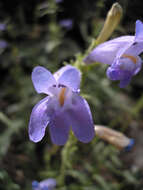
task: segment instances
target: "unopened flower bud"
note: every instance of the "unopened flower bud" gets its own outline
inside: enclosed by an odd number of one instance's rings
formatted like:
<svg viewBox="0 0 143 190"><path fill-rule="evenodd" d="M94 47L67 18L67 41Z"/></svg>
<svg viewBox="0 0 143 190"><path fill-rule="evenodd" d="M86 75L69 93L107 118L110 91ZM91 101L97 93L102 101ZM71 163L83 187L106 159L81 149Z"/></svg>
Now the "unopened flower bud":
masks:
<svg viewBox="0 0 143 190"><path fill-rule="evenodd" d="M96 41L97 44L99 44L107 40L111 35L118 24L121 18L123 11L123 10L119 3L114 3L108 13L104 24L103 28L98 37Z"/></svg>
<svg viewBox="0 0 143 190"><path fill-rule="evenodd" d="M134 140L129 138L120 132L117 131L104 126L96 125L95 126L95 131L97 136L102 139L113 145L120 150L121 150L125 149L123 150L129 151L131 149L134 144Z"/></svg>

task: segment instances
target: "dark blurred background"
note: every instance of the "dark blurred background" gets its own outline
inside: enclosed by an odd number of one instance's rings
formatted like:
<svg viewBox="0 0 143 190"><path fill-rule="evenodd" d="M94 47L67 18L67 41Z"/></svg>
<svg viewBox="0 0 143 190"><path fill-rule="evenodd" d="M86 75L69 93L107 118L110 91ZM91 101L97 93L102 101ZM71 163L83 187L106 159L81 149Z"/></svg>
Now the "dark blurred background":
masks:
<svg viewBox="0 0 143 190"><path fill-rule="evenodd" d="M130 85L125 89L119 89L116 82L109 81L106 76L106 67L102 65L86 66L85 71L85 79L81 87L81 93L86 98L90 105L95 123L106 125L122 132L126 135L135 139L135 144L133 148L130 152L119 151L112 146L96 138L90 144L84 144L77 142L72 143L69 153L63 154L63 147L57 147L52 144L49 137L48 130L43 140L36 144L30 141L28 135L28 124L30 113L33 107L43 96L36 94L31 81L31 73L33 68L39 64L54 72L66 63L72 63L87 49L90 44L92 39L97 37L101 30L106 16L113 3L119 2L123 9L123 16L120 23L114 32L111 38L124 35L134 35L135 27L135 23L137 19L143 20L143 1L131 0L122 0L118 1L108 0L64 0L60 2L53 0L44 1L36 0L31 0L27 1L21 0L1 0L0 3L0 105L0 190L31 190L31 181L36 180L40 181L46 178L53 177L57 179L61 171L61 164L63 160L63 156L67 156L64 186L56 186L60 190L94 190L139 190L143 189L143 151L142 147L143 143L143 120L142 116L143 110L143 71L133 78Z"/></svg>

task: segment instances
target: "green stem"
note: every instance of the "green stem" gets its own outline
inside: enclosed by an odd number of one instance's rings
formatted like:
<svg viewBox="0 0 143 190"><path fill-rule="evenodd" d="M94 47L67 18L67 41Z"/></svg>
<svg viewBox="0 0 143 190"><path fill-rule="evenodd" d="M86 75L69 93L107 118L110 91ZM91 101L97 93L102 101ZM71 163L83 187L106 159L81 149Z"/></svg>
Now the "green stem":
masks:
<svg viewBox="0 0 143 190"><path fill-rule="evenodd" d="M72 162L72 155L75 151L77 149L73 149L73 146L75 146L77 141L75 137L73 136L72 131L69 136L69 139L66 144L63 148L62 152L61 153L61 157L62 161L61 161L62 163L61 164L60 175L58 179L59 183L57 183L61 186L64 186L65 182L64 184L66 174L66 170L72 167L71 160Z"/></svg>

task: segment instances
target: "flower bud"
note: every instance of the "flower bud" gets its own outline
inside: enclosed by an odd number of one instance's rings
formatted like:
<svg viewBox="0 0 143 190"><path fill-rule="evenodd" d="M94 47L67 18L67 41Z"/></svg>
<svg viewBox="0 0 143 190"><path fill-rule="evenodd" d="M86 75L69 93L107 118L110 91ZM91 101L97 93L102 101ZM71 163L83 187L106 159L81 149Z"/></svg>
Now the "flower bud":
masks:
<svg viewBox="0 0 143 190"><path fill-rule="evenodd" d="M120 150L124 150L123 149L127 151L131 151L130 150L134 144L134 140L129 138L120 132L117 132L117 131L104 126L96 125L95 126L95 131L97 136L102 139L113 145Z"/></svg>
<svg viewBox="0 0 143 190"><path fill-rule="evenodd" d="M104 24L103 28L98 37L96 41L97 44L99 44L107 40L111 35L118 24L121 18L123 11L123 10L119 3L114 3L108 13Z"/></svg>

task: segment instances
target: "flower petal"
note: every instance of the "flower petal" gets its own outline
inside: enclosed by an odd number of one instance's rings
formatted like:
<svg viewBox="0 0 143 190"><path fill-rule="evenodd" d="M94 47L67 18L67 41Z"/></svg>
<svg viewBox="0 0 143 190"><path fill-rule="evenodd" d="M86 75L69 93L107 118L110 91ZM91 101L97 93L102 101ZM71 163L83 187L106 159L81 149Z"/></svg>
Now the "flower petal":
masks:
<svg viewBox="0 0 143 190"><path fill-rule="evenodd" d="M131 74L126 75L128 74L126 74L125 78L121 80L120 81L119 86L120 88L124 88L130 83L132 76Z"/></svg>
<svg viewBox="0 0 143 190"><path fill-rule="evenodd" d="M133 75L135 75L141 70L142 64L142 60L139 55L138 57L137 55L137 61L136 65L137 65L135 70L134 71Z"/></svg>
<svg viewBox="0 0 143 190"><path fill-rule="evenodd" d="M143 23L139 20L137 20L136 23L136 28L135 37L135 41L143 41Z"/></svg>
<svg viewBox="0 0 143 190"><path fill-rule="evenodd" d="M43 67L39 66L35 67L32 73L32 78L33 84L35 88L35 90L39 93L44 93L49 94L49 89L48 91L49 87L50 87L56 84L56 81L52 74L48 70Z"/></svg>
<svg viewBox="0 0 143 190"><path fill-rule="evenodd" d="M137 43L132 44L124 53L129 55L136 56L143 52L143 42L138 42L140 43L135 44Z"/></svg>
<svg viewBox="0 0 143 190"><path fill-rule="evenodd" d="M54 117L50 123L49 124L49 128L51 139L54 144L60 145L64 145L68 139L69 132L70 128L70 124L67 115L66 117L66 112L60 110L59 112L55 113Z"/></svg>
<svg viewBox="0 0 143 190"><path fill-rule="evenodd" d="M123 54L127 55L130 55L135 57L138 56L142 51L143 53L143 42L137 42L133 41L132 43L132 41L130 42L125 46L117 52L116 57L114 61L115 63L117 59L119 59L125 55Z"/></svg>
<svg viewBox="0 0 143 190"><path fill-rule="evenodd" d="M129 44L129 43L134 41L134 36L121 36L123 37L116 38L112 40L110 40L99 45L94 49L91 52L84 60L85 63L89 64L94 62L98 62L111 65L113 62L116 56L117 52L125 46Z"/></svg>
<svg viewBox="0 0 143 190"><path fill-rule="evenodd" d="M62 68L54 74L55 77L59 84L65 85L66 86L70 88L74 91L77 91L79 89L80 85L81 75L80 71L76 68L70 65L68 65Z"/></svg>
<svg viewBox="0 0 143 190"><path fill-rule="evenodd" d="M106 73L108 78L111 80L115 81L116 80L120 80L120 85L119 83L120 88L122 88L126 87L129 83L133 75L133 74L134 73L124 70L118 68L110 67L108 68Z"/></svg>
<svg viewBox="0 0 143 190"><path fill-rule="evenodd" d="M114 81L115 80L120 80L122 75L121 70L117 69L116 69L111 66L110 68L109 66L106 72L107 76L109 79Z"/></svg>
<svg viewBox="0 0 143 190"><path fill-rule="evenodd" d="M122 70L131 72L133 75L137 74L140 70L142 65L142 61L140 57L138 56L135 57L136 62L132 62L135 60L131 60L129 56L129 58L127 57L122 57L119 59L118 60L116 63L116 66L113 65L113 67L117 67L121 69Z"/></svg>
<svg viewBox="0 0 143 190"><path fill-rule="evenodd" d="M46 97L36 104L33 109L30 117L29 126L29 137L31 141L38 142L42 139L45 134L45 130L47 126L50 121L51 117L53 113L53 110L52 110L50 105L52 104L52 98L48 97Z"/></svg>
<svg viewBox="0 0 143 190"><path fill-rule="evenodd" d="M74 95L73 100L73 104L67 111L68 114L70 119L70 123L72 127L72 129L75 135L78 139L80 141L86 143L90 142L93 138L95 134L94 129L94 127L92 117L89 106L85 99L77 95Z"/></svg>
<svg viewBox="0 0 143 190"><path fill-rule="evenodd" d="M128 54L134 56L136 56L143 52L143 23L141 21L137 20L136 23L136 32L134 40L130 40L127 46L126 44L120 51L119 50L116 57L118 58L122 56L124 54Z"/></svg>

